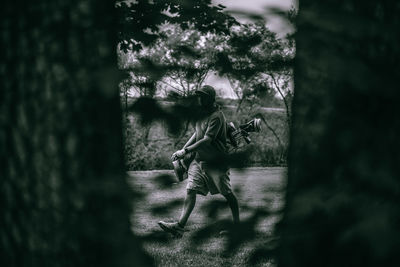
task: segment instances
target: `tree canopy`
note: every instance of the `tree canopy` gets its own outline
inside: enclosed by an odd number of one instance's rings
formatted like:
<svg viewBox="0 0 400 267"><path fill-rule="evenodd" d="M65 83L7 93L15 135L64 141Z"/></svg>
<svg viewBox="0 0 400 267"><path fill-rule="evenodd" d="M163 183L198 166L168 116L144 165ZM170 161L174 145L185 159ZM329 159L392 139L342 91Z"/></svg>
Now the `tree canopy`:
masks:
<svg viewBox="0 0 400 267"><path fill-rule="evenodd" d="M156 0L152 1L144 0L139 0L135 1L121 1L117 3L117 9L119 13L119 26L118 39L121 45L122 51L133 50L139 50L145 46L152 44L158 39L160 26L166 23L173 24L179 24L184 30L193 27L202 33L212 32L213 33L228 33L231 26L238 23L233 17L223 12L224 6L220 5L216 6L212 5L211 0L196 0L190 1L168 0Z"/></svg>

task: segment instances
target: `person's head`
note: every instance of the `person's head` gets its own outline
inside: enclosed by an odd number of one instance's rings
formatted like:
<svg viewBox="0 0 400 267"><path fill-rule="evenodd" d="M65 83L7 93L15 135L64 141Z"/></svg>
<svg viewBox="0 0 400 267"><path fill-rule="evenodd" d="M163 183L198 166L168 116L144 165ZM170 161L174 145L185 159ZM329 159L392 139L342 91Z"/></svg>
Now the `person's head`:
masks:
<svg viewBox="0 0 400 267"><path fill-rule="evenodd" d="M215 89L211 86L210 85L206 85L204 86L203 86L195 92L198 98L198 101L199 105L205 108L209 109L214 107L216 95Z"/></svg>

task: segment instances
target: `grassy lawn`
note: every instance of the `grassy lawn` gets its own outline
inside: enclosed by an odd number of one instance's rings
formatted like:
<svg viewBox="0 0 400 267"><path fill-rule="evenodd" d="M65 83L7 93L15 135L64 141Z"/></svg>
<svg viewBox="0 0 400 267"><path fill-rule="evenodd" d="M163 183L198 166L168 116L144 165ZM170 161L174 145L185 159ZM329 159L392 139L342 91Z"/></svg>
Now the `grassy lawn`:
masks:
<svg viewBox="0 0 400 267"><path fill-rule="evenodd" d="M219 221L231 219L230 211L222 196L218 195L204 197L198 195L196 205L187 225L183 238L177 239L162 231L156 223L160 220L173 221L179 218L185 193L186 181L180 183L162 184L170 179L173 172L169 170L159 171L142 171L128 172L129 182L133 190L143 195L135 203L135 212L132 218L132 229L136 234L145 238L145 248L148 253L153 256L158 266L275 266L267 258L250 263L249 260L256 247L265 246L273 237L274 224L280 219L278 214L261 216L254 226L254 237L240 244L234 252L227 252L226 248L230 239L226 236L219 236L218 233L222 225ZM242 170L231 169L231 182L239 202L242 222L246 223L252 221L252 216L259 210L278 211L283 205L283 195L286 179L286 168L250 168ZM196 232L209 225L214 231L207 239L197 238ZM221 202L221 209L215 214L209 211Z"/></svg>

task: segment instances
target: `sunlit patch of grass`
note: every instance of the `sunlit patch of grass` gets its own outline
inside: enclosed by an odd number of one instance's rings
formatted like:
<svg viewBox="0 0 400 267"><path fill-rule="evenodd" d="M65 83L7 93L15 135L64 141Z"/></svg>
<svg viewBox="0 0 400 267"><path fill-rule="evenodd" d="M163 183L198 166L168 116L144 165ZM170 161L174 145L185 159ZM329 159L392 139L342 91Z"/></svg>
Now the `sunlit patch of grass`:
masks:
<svg viewBox="0 0 400 267"><path fill-rule="evenodd" d="M186 182L171 184L168 188L160 187L152 177L162 174L172 174L172 171L152 171L148 172L129 172L129 181L133 189L143 194L143 198L135 200L134 213L132 220L132 230L138 235L144 237L151 235L156 238L144 241L144 247L147 252L154 257L157 266L248 266L250 258L255 249L263 246L273 238L273 228L280 215L267 216L256 224L256 234L254 239L244 242L232 253L226 251L226 245L229 237L216 234L205 240L197 242L192 237L197 231L213 222L217 228L221 226L215 221L222 219L230 219L230 211L228 207L222 209L215 220L208 218L204 212L207 205L217 200L223 200L223 196L217 195L204 197L198 196L196 206L189 220L183 238L177 239L162 231L157 224L158 220L173 221L180 217L181 205L174 206L165 214L155 214L151 212L153 207L164 204L167 209L169 203L184 199ZM244 171L231 170L231 180L239 201L242 221L248 219L253 213L253 209L278 210L283 206L283 193L285 185L285 168L251 168ZM250 266L275 266L269 259L262 259L257 262Z"/></svg>

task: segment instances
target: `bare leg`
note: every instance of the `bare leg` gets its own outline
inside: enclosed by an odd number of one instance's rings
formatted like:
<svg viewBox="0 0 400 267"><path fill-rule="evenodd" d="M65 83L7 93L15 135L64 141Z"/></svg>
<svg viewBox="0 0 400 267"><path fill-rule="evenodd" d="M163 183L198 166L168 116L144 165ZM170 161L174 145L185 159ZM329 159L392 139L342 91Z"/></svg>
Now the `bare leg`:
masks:
<svg viewBox="0 0 400 267"><path fill-rule="evenodd" d="M178 222L180 226L184 227L185 226L190 215L195 205L196 201L196 191L192 190L187 190L187 193L185 198L184 203L183 209L179 220Z"/></svg>
<svg viewBox="0 0 400 267"><path fill-rule="evenodd" d="M233 218L233 222L236 224L240 222L239 215L239 208L237 199L235 195L234 195L232 191L231 193L224 195L228 203L232 213Z"/></svg>

